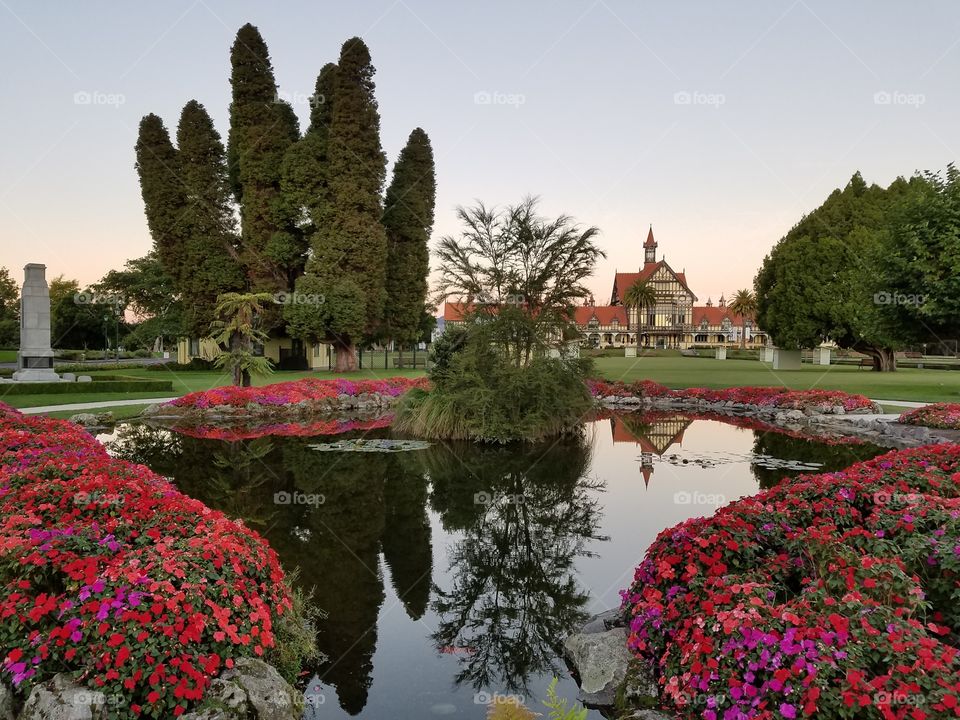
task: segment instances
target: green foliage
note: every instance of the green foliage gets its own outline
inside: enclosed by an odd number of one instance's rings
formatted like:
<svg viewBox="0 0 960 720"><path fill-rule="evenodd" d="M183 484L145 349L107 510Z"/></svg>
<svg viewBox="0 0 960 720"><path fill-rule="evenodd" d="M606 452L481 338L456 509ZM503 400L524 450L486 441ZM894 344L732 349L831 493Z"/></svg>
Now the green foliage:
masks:
<svg viewBox="0 0 960 720"><path fill-rule="evenodd" d="M411 342L418 339L423 309L427 296L427 277L429 270L429 253L428 244L434 220L436 185L433 154L428 135L421 129L416 127L412 132L394 167L392 181L387 190L383 220L387 235L388 250L386 276L386 289L389 298L384 310L383 332L386 337L404 342Z"/></svg>
<svg viewBox="0 0 960 720"><path fill-rule="evenodd" d="M548 687L547 694L547 698L543 704L550 710L549 715L550 720L586 720L589 711L583 707L568 707L568 699L557 697L556 688L558 681L555 676Z"/></svg>
<svg viewBox="0 0 960 720"><path fill-rule="evenodd" d="M260 326L260 319L264 311L264 303L273 302L273 296L267 293L227 293L219 297L216 312L217 319L210 326L212 340L224 347L213 361L216 368L230 370L235 385L250 386L250 375L265 375L272 372L270 360L254 352L254 344L264 344L269 338Z"/></svg>
<svg viewBox="0 0 960 720"><path fill-rule="evenodd" d="M98 298L94 292L86 291L82 292L78 282L60 276L50 281L49 290L51 313L51 344L56 347L104 349L107 343L107 337L113 343L119 330L118 323L122 326L122 318L119 313L120 307L109 302L105 303L95 302Z"/></svg>
<svg viewBox="0 0 960 720"><path fill-rule="evenodd" d="M13 279L6 267L0 267L0 346L13 347L19 345L19 286Z"/></svg>
<svg viewBox="0 0 960 720"><path fill-rule="evenodd" d="M431 370L432 389L428 392L409 391L399 405L394 426L400 431L431 438L466 439L504 443L517 440L532 441L572 431L593 405L583 380L582 370L578 363L556 358L537 357L527 364L515 364L492 338L497 322L487 324L474 326L459 345L453 338L442 352L439 367Z"/></svg>
<svg viewBox="0 0 960 720"><path fill-rule="evenodd" d="M150 392L165 393L173 393L172 380L107 380L94 376L94 380L90 382L78 383L74 382L26 383L4 385L3 392L6 396L42 394L47 395L71 394L126 393ZM59 368L57 372L64 372L63 368Z"/></svg>
<svg viewBox="0 0 960 720"><path fill-rule="evenodd" d="M94 288L97 294L114 297L122 300L124 312L131 311L140 321L131 335L124 339L125 346L129 347L132 342L149 348L158 337L164 342L173 342L183 331L182 313L183 307L173 280L160 261L155 249L145 256L127 261L122 270L110 270Z"/></svg>
<svg viewBox="0 0 960 720"><path fill-rule="evenodd" d="M267 47L256 27L247 23L238 31L231 53L231 77L232 97L227 157L229 178L235 196L240 205L241 224L241 256L254 290L275 292L291 288L294 277L302 271L306 248L305 241L297 224L298 210L295 203L281 189L282 167L286 152L299 138L298 122L290 104L280 100Z"/></svg>
<svg viewBox="0 0 960 720"><path fill-rule="evenodd" d="M380 120L374 93L373 68L368 48L360 38L352 38L343 44L334 82L334 100L330 123L327 176L331 207L328 221L321 224L312 240L312 254L306 272L317 276L326 296L328 332L349 347L363 332L371 332L380 320L385 300L386 234L380 221L382 214L381 194L385 177L385 157L380 144ZM355 322L359 316L363 318L363 324Z"/></svg>
<svg viewBox="0 0 960 720"><path fill-rule="evenodd" d="M179 289L183 298L185 331L194 336L202 334L212 321L218 297L221 293L243 289L244 277L239 261L239 244L229 189L224 147L208 113L199 102L192 100L183 107L179 122L177 136L180 177L185 193L185 209L179 221L186 230L184 260L185 266L180 274Z"/></svg>

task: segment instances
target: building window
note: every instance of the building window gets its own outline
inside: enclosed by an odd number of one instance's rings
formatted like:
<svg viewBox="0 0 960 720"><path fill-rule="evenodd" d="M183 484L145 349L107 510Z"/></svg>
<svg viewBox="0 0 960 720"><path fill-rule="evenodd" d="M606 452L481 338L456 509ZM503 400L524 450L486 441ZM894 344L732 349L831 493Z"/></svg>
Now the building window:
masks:
<svg viewBox="0 0 960 720"><path fill-rule="evenodd" d="M195 338L190 338L189 343L188 354L193 357L197 357L200 353L199 344L199 339Z"/></svg>

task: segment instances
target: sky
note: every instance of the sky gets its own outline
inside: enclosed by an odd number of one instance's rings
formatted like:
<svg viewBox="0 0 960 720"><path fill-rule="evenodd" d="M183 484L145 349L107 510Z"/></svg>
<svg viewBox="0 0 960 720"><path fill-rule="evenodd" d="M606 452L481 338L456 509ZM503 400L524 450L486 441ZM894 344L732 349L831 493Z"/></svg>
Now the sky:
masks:
<svg viewBox="0 0 960 720"><path fill-rule="evenodd" d="M336 60L342 41L359 34L372 50L385 151L392 164L414 126L426 129L436 154L438 188L434 238L459 232L454 208L477 200L500 205L536 194L546 215L565 213L600 230L599 244L606 253L589 285L600 303L608 301L614 270L633 271L643 262L642 244L652 223L661 256L686 277L701 302L749 286L766 252L802 217L859 169L867 181L884 185L920 170L939 170L957 159L960 106L960 3L950 0L923 2L779 0L659 2L607 0L458 3L447 0L376 0L348 2L265 2L170 0L163 2L0 0L0 261L19 282L26 262L46 263L48 279L62 274L87 285L151 248L133 161L139 118L157 112L173 131L183 104L194 98L205 104L225 141L229 108L229 50L238 27L255 23L269 46L278 83L305 125L316 74L325 62Z"/></svg>

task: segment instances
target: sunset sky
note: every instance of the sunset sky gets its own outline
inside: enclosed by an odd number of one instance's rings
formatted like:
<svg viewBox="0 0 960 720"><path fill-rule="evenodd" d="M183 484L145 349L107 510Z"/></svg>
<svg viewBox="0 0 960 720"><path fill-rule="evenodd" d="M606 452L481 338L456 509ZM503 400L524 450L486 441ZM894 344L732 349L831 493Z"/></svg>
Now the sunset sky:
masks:
<svg viewBox="0 0 960 720"><path fill-rule="evenodd" d="M536 193L548 214L566 213L601 230L600 244L607 253L591 283L599 302L607 301L614 270L634 270L642 261L641 245L651 224L667 262L686 274L701 302L749 285L766 251L802 216L859 169L867 181L884 184L920 169L940 169L957 159L960 108L960 3L783 1L666 3L608 0L468 3L408 0L260 3L192 0L155 3L0 0L0 51L3 55L0 180L0 262L21 282L25 262L45 262L49 278L62 274L89 283L151 248L134 166L134 144L140 116L155 111L174 129L183 103L194 98L206 105L225 141L229 98L229 50L237 29L247 21L257 25L269 46L278 82L305 125L315 76L349 36L361 35L373 53L384 146L391 163L416 125L428 131L436 154L438 190L434 237L457 232L453 208L477 199L500 205Z"/></svg>

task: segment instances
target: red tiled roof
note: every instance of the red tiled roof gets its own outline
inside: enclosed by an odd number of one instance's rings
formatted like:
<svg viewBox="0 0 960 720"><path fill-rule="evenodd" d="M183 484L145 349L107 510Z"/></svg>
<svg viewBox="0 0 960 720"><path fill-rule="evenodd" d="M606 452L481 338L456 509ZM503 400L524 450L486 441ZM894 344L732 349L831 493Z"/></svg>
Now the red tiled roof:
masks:
<svg viewBox="0 0 960 720"><path fill-rule="evenodd" d="M709 326L720 326L724 318L728 318L733 326L743 326L744 320L743 316L733 313L729 307L712 306L693 306L692 320L695 327L699 325L705 317Z"/></svg>
<svg viewBox="0 0 960 720"><path fill-rule="evenodd" d="M615 276L612 298L616 298L617 301L622 301L622 296L632 285L638 281L647 281L662 265L671 271L685 289L690 290L685 277L685 273L679 272L675 272L663 260L652 263L646 263L640 271L635 273L617 272Z"/></svg>
<svg viewBox="0 0 960 720"><path fill-rule="evenodd" d="M460 302L448 302L450 301L444 303L443 317L445 321L460 322L464 321L464 316L467 311L467 304Z"/></svg>
<svg viewBox="0 0 960 720"><path fill-rule="evenodd" d="M586 326L592 317L596 316L598 323L602 326L609 326L612 322L616 318L621 325L626 326L628 322L625 308L622 306L579 306L575 308L575 323L579 326Z"/></svg>

